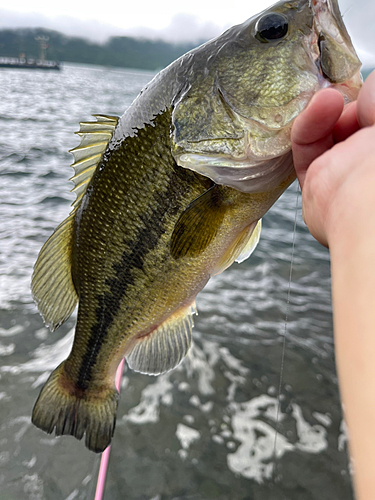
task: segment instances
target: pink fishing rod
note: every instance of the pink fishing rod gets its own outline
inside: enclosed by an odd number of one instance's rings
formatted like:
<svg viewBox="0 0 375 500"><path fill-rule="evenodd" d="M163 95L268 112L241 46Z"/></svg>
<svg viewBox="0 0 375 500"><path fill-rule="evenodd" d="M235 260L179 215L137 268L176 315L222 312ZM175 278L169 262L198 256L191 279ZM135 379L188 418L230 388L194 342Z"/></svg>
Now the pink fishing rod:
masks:
<svg viewBox="0 0 375 500"><path fill-rule="evenodd" d="M108 446L102 454L98 476L95 496L93 500L102 500L103 498L104 491L109 459L111 446ZM123 358L118 367L115 380L116 389L120 392L120 388L123 371L124 363L125 359Z"/></svg>

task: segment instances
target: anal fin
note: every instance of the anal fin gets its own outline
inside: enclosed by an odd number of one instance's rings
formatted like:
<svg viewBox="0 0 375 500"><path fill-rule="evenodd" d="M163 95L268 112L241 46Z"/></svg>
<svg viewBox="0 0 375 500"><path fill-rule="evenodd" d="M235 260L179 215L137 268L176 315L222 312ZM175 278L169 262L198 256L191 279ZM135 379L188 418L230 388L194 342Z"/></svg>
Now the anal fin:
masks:
<svg viewBox="0 0 375 500"><path fill-rule="evenodd" d="M171 316L156 329L149 334L137 339L132 349L126 358L129 367L136 371L147 374L156 375L172 370L181 362L188 352L192 342L192 331L193 323L192 314L196 312L195 305L191 305L183 310L179 311Z"/></svg>

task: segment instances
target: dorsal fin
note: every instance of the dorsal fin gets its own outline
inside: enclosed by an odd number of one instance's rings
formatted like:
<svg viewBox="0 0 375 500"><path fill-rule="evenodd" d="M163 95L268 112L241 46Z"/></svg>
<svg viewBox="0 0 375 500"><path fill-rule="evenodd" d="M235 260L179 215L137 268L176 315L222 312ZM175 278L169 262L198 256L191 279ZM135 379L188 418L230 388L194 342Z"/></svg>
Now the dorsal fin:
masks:
<svg viewBox="0 0 375 500"><path fill-rule="evenodd" d="M72 206L77 208L87 188L88 184L91 179L112 136L118 121L118 117L103 115L94 115L96 122L80 122L80 130L75 133L81 137L81 143L70 151L74 156L74 162L72 166L76 172L71 179L75 185L72 190L76 193L77 197Z"/></svg>
<svg viewBox="0 0 375 500"><path fill-rule="evenodd" d="M78 297L73 282L71 270L72 236L75 211L73 211L58 227L43 246L36 261L32 278L31 287L33 297L46 324L52 331L56 329L71 315L78 301Z"/></svg>
<svg viewBox="0 0 375 500"><path fill-rule="evenodd" d="M76 174L71 179L76 186L71 190L76 192L77 196L71 213L57 228L41 249L34 268L31 287L34 299L47 326L53 331L66 320L72 313L78 301L78 296L74 286L72 275L72 249L75 213L86 190L89 182L98 165L103 154L111 138L118 121L117 117L102 115L95 115L97 122L81 122L78 134L81 138L81 144L72 150L75 161L73 165Z"/></svg>
<svg viewBox="0 0 375 500"><path fill-rule="evenodd" d="M192 314L196 313L195 304L190 306L172 315L157 328L149 334L136 340L134 345L126 357L129 367L136 371L152 375L157 375L171 370L177 366L183 359L186 355L192 343L192 331L193 323Z"/></svg>

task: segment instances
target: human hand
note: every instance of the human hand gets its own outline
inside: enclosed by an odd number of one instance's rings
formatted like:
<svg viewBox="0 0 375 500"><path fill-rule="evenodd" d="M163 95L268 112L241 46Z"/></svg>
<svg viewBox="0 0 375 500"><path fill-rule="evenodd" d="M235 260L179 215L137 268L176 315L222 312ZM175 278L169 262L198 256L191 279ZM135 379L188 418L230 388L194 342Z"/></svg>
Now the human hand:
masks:
<svg viewBox="0 0 375 500"><path fill-rule="evenodd" d="M338 91L331 89L322 90L315 95L306 110L297 117L292 129L292 145L295 168L302 189L303 209L304 219L311 233L319 242L328 247L334 235L340 233L344 225L351 227L366 210L375 210L375 71L367 79L356 102L350 104L344 108L343 98Z"/></svg>
<svg viewBox="0 0 375 500"><path fill-rule="evenodd" d="M344 106L343 98L336 90L328 89L318 92L304 112L296 119L292 129L292 144L295 167L302 190L304 220L313 236L321 243L330 248L335 349L341 395L345 410L345 419L349 429L349 448L354 463L356 499L361 500L370 500L374 499L375 435L374 427L375 413L374 393L375 381L375 338L374 334L375 314L374 304L375 282L374 264L375 258L375 71L366 80L359 94L357 102Z"/></svg>

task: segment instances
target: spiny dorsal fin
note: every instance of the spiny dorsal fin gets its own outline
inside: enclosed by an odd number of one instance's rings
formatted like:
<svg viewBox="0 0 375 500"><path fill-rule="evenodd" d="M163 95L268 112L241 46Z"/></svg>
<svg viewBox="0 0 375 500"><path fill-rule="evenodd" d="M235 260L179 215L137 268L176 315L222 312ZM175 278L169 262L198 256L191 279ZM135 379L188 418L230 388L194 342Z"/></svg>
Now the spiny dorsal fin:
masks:
<svg viewBox="0 0 375 500"><path fill-rule="evenodd" d="M249 257L255 249L259 241L261 229L261 220L256 221L245 228L237 237L230 247L229 247L224 255L217 264L217 266L213 273L215 275L219 274L232 265L234 261L241 263Z"/></svg>
<svg viewBox="0 0 375 500"><path fill-rule="evenodd" d="M76 192L77 198L73 204L73 211L57 228L41 249L34 268L31 285L33 297L46 324L52 331L62 324L72 313L78 301L78 297L73 283L71 262L74 225L74 216L89 182L99 163L102 155L108 145L118 121L117 117L102 115L95 115L97 122L81 122L78 134L81 138L81 144L72 150L75 161L73 165L76 174L71 179L75 185L72 191Z"/></svg>
<svg viewBox="0 0 375 500"><path fill-rule="evenodd" d="M75 175L70 180L74 181L75 187L71 190L76 193L77 197L73 205L76 208L79 204L87 188L89 182L96 169L105 150L112 136L118 121L118 117L103 115L95 115L97 122L80 122L80 130L75 133L81 137L81 144L69 151L74 154L74 162L72 165L75 171Z"/></svg>
<svg viewBox="0 0 375 500"><path fill-rule="evenodd" d="M72 237L75 210L56 228L51 236L43 246L40 252L34 268L31 285L32 295L47 326L53 331L65 321L72 313L77 303L78 299L76 291L73 283L71 271Z"/></svg>
<svg viewBox="0 0 375 500"><path fill-rule="evenodd" d="M186 355L192 343L192 331L193 323L192 314L196 312L195 304L169 317L169 318L155 330L149 334L136 340L135 344L130 352L126 357L129 367L136 371L152 375L157 375L171 370L177 366L183 359Z"/></svg>

